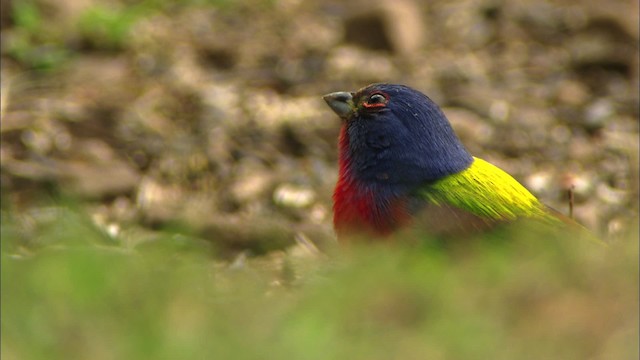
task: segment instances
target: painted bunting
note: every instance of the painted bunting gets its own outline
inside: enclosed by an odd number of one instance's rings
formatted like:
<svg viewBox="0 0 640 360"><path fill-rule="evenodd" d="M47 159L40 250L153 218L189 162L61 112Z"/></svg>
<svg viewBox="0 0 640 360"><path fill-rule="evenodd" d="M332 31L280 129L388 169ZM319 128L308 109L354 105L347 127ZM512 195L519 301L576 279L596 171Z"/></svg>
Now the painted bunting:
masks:
<svg viewBox="0 0 640 360"><path fill-rule="evenodd" d="M514 178L499 168L469 153L458 138L445 115L436 103L422 93L404 85L386 84L373 84L354 92L335 92L324 96L324 100L342 120L339 141L339 176L333 196L334 226L339 239L354 234L370 237L384 237L408 226L421 226L427 233L439 236L451 236L469 234L491 228L498 224L521 219L532 219L546 223L560 223L573 221L543 204Z"/></svg>

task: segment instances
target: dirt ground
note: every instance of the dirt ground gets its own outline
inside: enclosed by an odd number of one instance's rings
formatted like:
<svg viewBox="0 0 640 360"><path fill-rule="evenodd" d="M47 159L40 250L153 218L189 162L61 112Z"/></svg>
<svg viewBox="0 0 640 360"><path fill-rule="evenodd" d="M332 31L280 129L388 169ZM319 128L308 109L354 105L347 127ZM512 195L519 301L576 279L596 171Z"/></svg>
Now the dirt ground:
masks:
<svg viewBox="0 0 640 360"><path fill-rule="evenodd" d="M55 204L61 201L81 205L93 222L132 247L152 241L154 232L168 230L184 232L228 255L247 250L260 254L306 239L319 244L334 241L331 226L331 193L337 177L336 148L339 120L322 101L322 93L355 89L373 82L403 83L420 89L441 105L469 151L507 170L550 206L568 212L567 188L575 187L575 218L608 239L638 222L638 131L639 127L638 34L638 2L629 1L540 1L522 0L390 1L231 1L141 2L85 0L2 1L1 185L3 210L23 214L25 237L36 243L43 225L60 215Z"/></svg>

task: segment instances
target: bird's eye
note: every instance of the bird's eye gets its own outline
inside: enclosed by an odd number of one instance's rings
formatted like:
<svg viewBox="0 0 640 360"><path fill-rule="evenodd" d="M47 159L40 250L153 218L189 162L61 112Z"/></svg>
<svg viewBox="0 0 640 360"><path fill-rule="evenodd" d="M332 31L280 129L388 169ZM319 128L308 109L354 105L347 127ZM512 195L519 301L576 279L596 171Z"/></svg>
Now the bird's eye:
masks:
<svg viewBox="0 0 640 360"><path fill-rule="evenodd" d="M374 108L384 108L388 101L388 97L381 93L375 93L371 95L370 95L367 100L363 104L364 107L369 109Z"/></svg>
<svg viewBox="0 0 640 360"><path fill-rule="evenodd" d="M377 104L384 103L386 102L386 98L381 94L374 94L370 96L368 102L370 104Z"/></svg>

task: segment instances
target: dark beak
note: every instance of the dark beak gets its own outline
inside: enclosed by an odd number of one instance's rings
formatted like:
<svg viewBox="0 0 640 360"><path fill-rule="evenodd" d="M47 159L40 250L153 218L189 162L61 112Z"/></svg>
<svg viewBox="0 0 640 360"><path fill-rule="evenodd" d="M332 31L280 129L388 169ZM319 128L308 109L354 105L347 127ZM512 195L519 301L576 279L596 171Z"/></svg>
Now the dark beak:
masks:
<svg viewBox="0 0 640 360"><path fill-rule="evenodd" d="M352 93L348 92L335 92L323 96L323 98L335 113L344 119L349 119L355 111L355 107L353 101L353 97Z"/></svg>

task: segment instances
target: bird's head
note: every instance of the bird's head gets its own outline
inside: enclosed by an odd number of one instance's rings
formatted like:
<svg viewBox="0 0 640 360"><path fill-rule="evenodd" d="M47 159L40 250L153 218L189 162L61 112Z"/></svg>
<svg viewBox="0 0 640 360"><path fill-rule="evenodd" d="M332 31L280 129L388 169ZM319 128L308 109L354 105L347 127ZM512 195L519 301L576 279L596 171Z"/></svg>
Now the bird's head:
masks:
<svg viewBox="0 0 640 360"><path fill-rule="evenodd" d="M343 121L343 135L340 146L341 158L348 162L348 171L359 180L370 183L402 185L409 188L434 181L467 168L473 160L455 134L449 122L437 104L420 92L404 85L386 84L373 84L354 92L335 92L324 96L324 100Z"/></svg>

